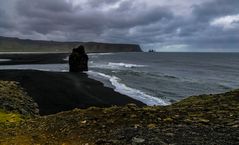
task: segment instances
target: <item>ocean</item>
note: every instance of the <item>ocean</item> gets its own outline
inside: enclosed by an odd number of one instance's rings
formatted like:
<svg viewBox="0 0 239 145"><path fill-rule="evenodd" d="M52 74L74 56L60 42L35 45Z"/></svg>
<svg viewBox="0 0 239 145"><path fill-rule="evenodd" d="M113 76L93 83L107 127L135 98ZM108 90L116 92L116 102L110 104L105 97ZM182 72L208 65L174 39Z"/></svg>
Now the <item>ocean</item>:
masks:
<svg viewBox="0 0 239 145"><path fill-rule="evenodd" d="M116 91L141 101L151 106L156 105L168 105L172 103L183 99L189 96L204 94L212 94L224 92L239 88L239 53L154 53L132 52L130 53L101 53L89 54L89 71L87 73L89 77L103 82L105 86L113 88ZM53 64L31 65L11 65L0 66L0 69L32 69L48 71L68 72L68 63L65 64ZM68 58L61 58L67 61ZM9 60L0 60L1 61L11 61Z"/></svg>

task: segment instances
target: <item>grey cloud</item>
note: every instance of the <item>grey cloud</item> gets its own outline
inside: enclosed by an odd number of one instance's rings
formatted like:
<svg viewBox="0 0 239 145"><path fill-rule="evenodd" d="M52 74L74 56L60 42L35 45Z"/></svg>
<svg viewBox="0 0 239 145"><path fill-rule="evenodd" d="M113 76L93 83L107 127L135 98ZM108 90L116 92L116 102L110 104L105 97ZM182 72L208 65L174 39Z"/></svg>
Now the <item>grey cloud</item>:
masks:
<svg viewBox="0 0 239 145"><path fill-rule="evenodd" d="M10 16L8 14L3 8L2 10L0 6L0 29L2 30L9 31L7 30L12 30L15 26L14 20L13 19L9 19Z"/></svg>
<svg viewBox="0 0 239 145"><path fill-rule="evenodd" d="M210 24L211 21L217 18L224 17L230 15L234 15L239 14L239 1L237 0L214 0L214 1L202 4L203 5L195 6L193 12L193 17L194 17L192 21L193 25L187 25L188 29L189 28L194 30L192 31L187 30L183 32L193 32L190 38L185 39L184 37L184 42L186 42L195 46L207 49L208 48L215 48L215 50L218 48L230 49L232 48L236 50L239 49L239 44L238 40L239 36L239 28L237 28L233 30L225 30L221 28L212 27Z"/></svg>
<svg viewBox="0 0 239 145"><path fill-rule="evenodd" d="M197 17L198 20L201 20L206 21L211 19L217 17L228 15L232 15L237 14L239 13L239 8L238 10L239 5L239 1L237 0L216 0L200 5L194 6L193 13L195 17Z"/></svg>
<svg viewBox="0 0 239 145"><path fill-rule="evenodd" d="M195 3L192 7L192 12L184 16L175 14L175 11L179 9L176 4L168 5L155 5L146 0L89 0L76 6L72 1L62 0L8 0L15 4L15 9L6 11L0 8L0 26L2 35L14 34L19 37L27 37L37 39L47 39L65 41L97 41L123 43L138 43L144 46L149 46L154 48L163 46L188 46L189 51L206 51L213 48L215 50L223 48L238 51L239 42L237 40L239 33L239 27L232 30L223 30L223 28L210 26L210 22L215 19L223 16L239 14L239 0L213 0L207 1L205 0L201 3ZM15 17L8 15L10 13L15 14ZM181 4L188 2L184 0ZM170 49L170 47L165 48Z"/></svg>
<svg viewBox="0 0 239 145"><path fill-rule="evenodd" d="M82 29L91 31L92 29L98 32L102 32L106 29L117 29L130 28L139 25L146 25L158 21L163 18L167 17L171 17L171 13L168 12L163 8L156 7L151 9L139 9L130 5L134 2L128 1L123 1L117 9L110 10L110 12L106 12L92 9L88 10L83 8L78 11L73 9L70 4L65 2L66 7L67 11L62 11L58 12L59 8L59 5L53 5L52 6L53 2L45 1L37 1L23 0L17 5L17 9L19 13L23 16L25 21L26 29L34 30L38 32L44 34L56 30L63 30L78 31L76 29ZM31 8L27 8L27 6L25 3L31 4ZM50 11L42 8L48 8L51 7ZM60 4L60 8L62 8L63 4ZM42 7L46 5L49 7Z"/></svg>
<svg viewBox="0 0 239 145"><path fill-rule="evenodd" d="M107 5L111 5L121 1L123 0L88 0L88 2L87 2L90 6L94 8L97 7L101 7Z"/></svg>
<svg viewBox="0 0 239 145"><path fill-rule="evenodd" d="M0 22L0 27L8 27L8 24L6 23L7 17L6 19L6 14L4 10L0 9L0 19L1 17Z"/></svg>

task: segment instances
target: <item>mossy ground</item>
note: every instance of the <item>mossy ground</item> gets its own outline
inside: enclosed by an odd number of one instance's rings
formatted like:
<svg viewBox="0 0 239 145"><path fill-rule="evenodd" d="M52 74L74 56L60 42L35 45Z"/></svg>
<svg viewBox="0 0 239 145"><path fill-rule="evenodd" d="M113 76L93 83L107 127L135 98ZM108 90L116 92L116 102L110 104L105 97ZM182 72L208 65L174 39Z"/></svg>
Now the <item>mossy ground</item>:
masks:
<svg viewBox="0 0 239 145"><path fill-rule="evenodd" d="M19 123L22 119L20 114L16 113L12 113L6 112L2 110L0 110L0 123L7 123L5 124L10 123L8 124L15 123Z"/></svg>
<svg viewBox="0 0 239 145"><path fill-rule="evenodd" d="M213 95L203 95L190 97L172 105L163 107L148 107L140 108L133 104L130 104L124 107L119 107L115 106L110 108L100 108L92 107L88 109L75 109L71 111L63 112L47 116L33 116L29 118L19 119L15 125L4 125L4 121L0 122L0 144L71 144L81 144L85 145L96 144L177 144L239 144L239 89L228 93ZM5 120L12 116L3 113L3 116L7 116Z"/></svg>
<svg viewBox="0 0 239 145"><path fill-rule="evenodd" d="M13 112L21 114L28 116L34 115L38 115L39 112L38 107L38 106L30 96L28 96L26 92L21 88L17 82L9 81L0 81L0 109L4 110L5 111Z"/></svg>

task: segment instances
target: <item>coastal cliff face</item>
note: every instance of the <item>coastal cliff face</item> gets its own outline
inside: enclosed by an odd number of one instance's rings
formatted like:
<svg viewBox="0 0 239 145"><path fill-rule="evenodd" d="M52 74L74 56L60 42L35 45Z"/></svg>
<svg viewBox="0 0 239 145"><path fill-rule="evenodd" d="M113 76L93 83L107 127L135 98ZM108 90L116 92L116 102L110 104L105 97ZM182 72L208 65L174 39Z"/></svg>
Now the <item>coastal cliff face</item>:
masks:
<svg viewBox="0 0 239 145"><path fill-rule="evenodd" d="M119 107L101 108L93 107L86 109L77 109L46 116L27 116L17 110L0 110L0 144L62 144L66 145L75 144L85 144L83 145L99 144L103 145L108 144L156 144L162 145L171 144L180 144L184 145L191 144L195 145L208 144L239 144L239 120L239 90L235 90L227 93L212 95L193 96L169 106L159 107L138 107L134 104L130 104L124 107ZM4 86L1 91L5 94L9 91L8 87L14 87L17 91L16 82L1 82ZM28 103L23 100L23 103Z"/></svg>
<svg viewBox="0 0 239 145"><path fill-rule="evenodd" d="M104 52L102 53L109 52L138 52L142 51L139 45L135 44L116 44L106 43L86 42L64 42L48 41L28 40L22 40L17 38L1 37L0 38L0 52L70 52L72 48L73 48L79 45L83 45L86 47L86 51L89 52Z"/></svg>
<svg viewBox="0 0 239 145"><path fill-rule="evenodd" d="M104 43L88 42L83 44L88 52L99 52L99 50L102 52L141 52L141 49L139 45L135 44L116 44Z"/></svg>

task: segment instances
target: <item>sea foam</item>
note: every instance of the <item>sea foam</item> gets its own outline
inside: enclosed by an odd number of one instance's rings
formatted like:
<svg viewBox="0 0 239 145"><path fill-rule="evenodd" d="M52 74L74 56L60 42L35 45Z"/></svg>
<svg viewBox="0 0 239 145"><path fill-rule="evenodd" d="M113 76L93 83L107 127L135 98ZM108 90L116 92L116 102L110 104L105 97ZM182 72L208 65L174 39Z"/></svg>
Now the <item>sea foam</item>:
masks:
<svg viewBox="0 0 239 145"><path fill-rule="evenodd" d="M145 67L145 65L132 64L126 63L115 63L109 62L108 64L109 66L118 67L118 66L121 67L131 68L136 67Z"/></svg>
<svg viewBox="0 0 239 145"><path fill-rule="evenodd" d="M66 57L62 59L65 61L69 61L69 56Z"/></svg>
<svg viewBox="0 0 239 145"><path fill-rule="evenodd" d="M11 61L11 59L0 59L0 62L4 62Z"/></svg>
<svg viewBox="0 0 239 145"><path fill-rule="evenodd" d="M146 67L146 65L133 64L127 63L120 63L108 62L110 63L102 64L104 63L98 64L99 63L90 64L90 66L88 67L95 68L112 69L114 70L119 69L117 70L132 68Z"/></svg>
<svg viewBox="0 0 239 145"><path fill-rule="evenodd" d="M88 55L111 55L115 53L113 53L88 53Z"/></svg>
<svg viewBox="0 0 239 145"><path fill-rule="evenodd" d="M87 73L95 77L102 77L110 81L113 86L116 87L113 89L117 92L121 93L130 97L136 100L138 100L148 105L148 106L163 105L169 105L170 103L160 98L154 97L147 94L139 90L132 88L131 88L120 82L121 81L119 77L107 75L103 73L92 71L88 71Z"/></svg>

